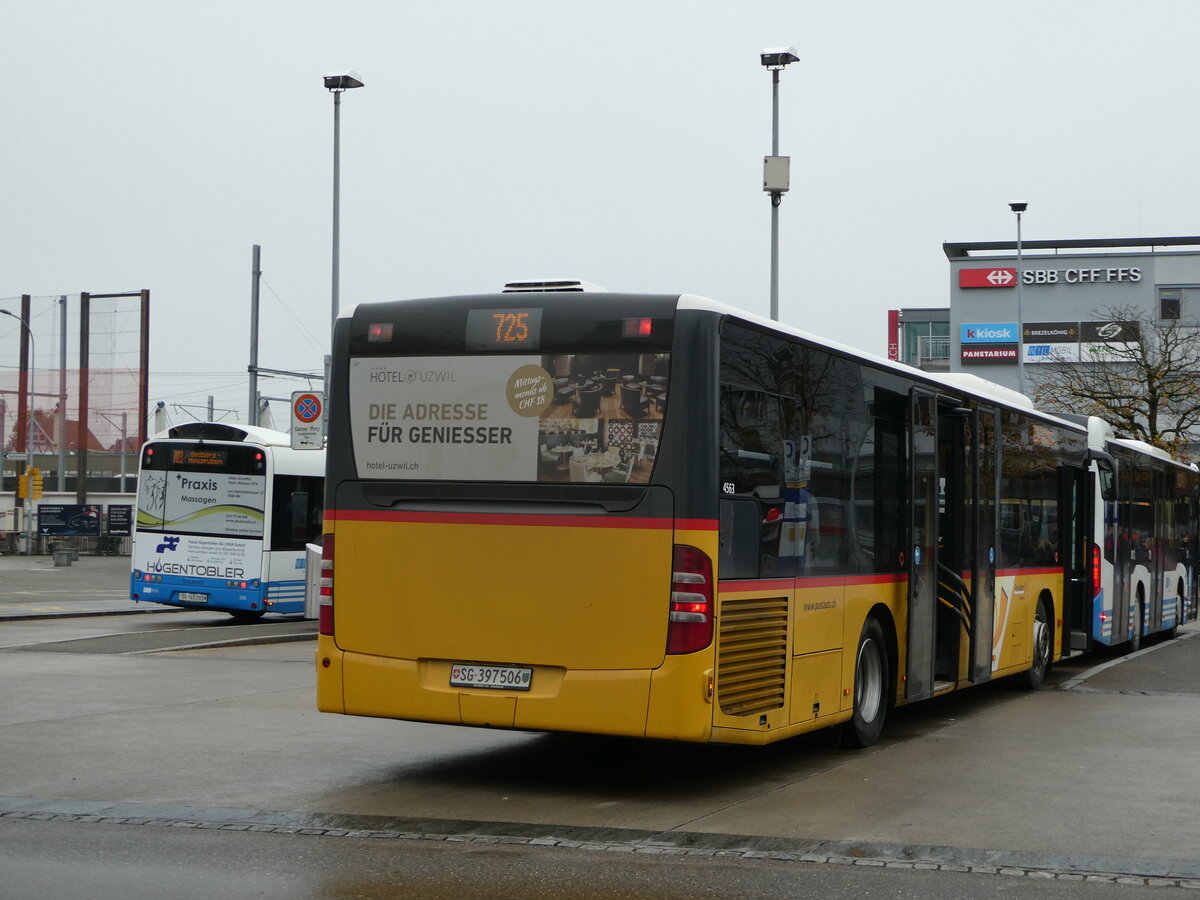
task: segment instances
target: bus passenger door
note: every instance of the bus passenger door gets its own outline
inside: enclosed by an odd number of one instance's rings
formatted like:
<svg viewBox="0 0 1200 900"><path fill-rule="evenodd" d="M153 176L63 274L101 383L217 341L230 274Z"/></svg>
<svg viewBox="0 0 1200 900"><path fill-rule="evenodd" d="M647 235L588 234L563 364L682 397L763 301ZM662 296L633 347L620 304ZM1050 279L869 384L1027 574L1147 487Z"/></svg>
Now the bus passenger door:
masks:
<svg viewBox="0 0 1200 900"><path fill-rule="evenodd" d="M974 468L973 493L974 533L970 551L972 559L970 658L969 680L974 684L990 680L993 669L994 613L998 495L998 414L996 409L981 405L974 416Z"/></svg>
<svg viewBox="0 0 1200 900"><path fill-rule="evenodd" d="M938 521L940 477L938 461L938 426L937 399L935 394L914 388L910 396L909 425L910 489L911 498L908 561L907 667L906 698L912 701L932 696L934 688L937 582Z"/></svg>
<svg viewBox="0 0 1200 900"><path fill-rule="evenodd" d="M1146 599L1149 606L1149 629L1152 634L1163 630L1164 624L1165 584L1167 548L1170 539L1169 516L1170 512L1167 474L1164 470L1156 468L1151 477L1151 501L1153 510L1152 537L1150 544L1151 559L1147 562L1151 573L1151 597Z"/></svg>
<svg viewBox="0 0 1200 900"><path fill-rule="evenodd" d="M1092 599L1099 586L1092 584L1090 525L1094 517L1092 475L1087 469L1065 466L1060 468L1060 526L1058 554L1063 566L1064 588L1064 602L1062 634L1063 641L1062 652L1063 656L1088 650L1092 613Z"/></svg>

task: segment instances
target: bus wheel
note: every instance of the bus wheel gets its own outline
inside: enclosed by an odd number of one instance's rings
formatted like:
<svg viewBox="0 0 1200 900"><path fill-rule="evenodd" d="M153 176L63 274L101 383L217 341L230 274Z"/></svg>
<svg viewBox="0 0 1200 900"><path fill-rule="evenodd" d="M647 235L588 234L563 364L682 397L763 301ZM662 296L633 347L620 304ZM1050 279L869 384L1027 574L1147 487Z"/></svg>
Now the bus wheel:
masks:
<svg viewBox="0 0 1200 900"><path fill-rule="evenodd" d="M251 611L229 611L231 616L237 623L250 623L260 620L264 615L266 610L255 610Z"/></svg>
<svg viewBox="0 0 1200 900"><path fill-rule="evenodd" d="M882 628L873 616L868 618L864 624L857 647L855 671L853 712L851 720L843 726L843 739L848 746L863 748L870 746L878 740L883 726L887 708L888 666Z"/></svg>
<svg viewBox="0 0 1200 900"><path fill-rule="evenodd" d="M1178 635L1179 626L1186 623L1185 612L1187 605L1187 600L1184 594L1183 585L1181 581L1177 581L1176 592L1176 611L1174 625L1166 630L1167 637L1174 640Z"/></svg>
<svg viewBox="0 0 1200 900"><path fill-rule="evenodd" d="M1144 611L1142 595L1139 590L1134 612L1134 625L1133 634L1129 642L1129 653L1137 652L1141 646L1141 640L1144 615Z"/></svg>
<svg viewBox="0 0 1200 900"><path fill-rule="evenodd" d="M1029 690L1036 690L1042 687L1049 667L1052 651L1052 638L1044 600L1039 597L1033 625L1033 655L1030 669L1020 675L1021 686Z"/></svg>

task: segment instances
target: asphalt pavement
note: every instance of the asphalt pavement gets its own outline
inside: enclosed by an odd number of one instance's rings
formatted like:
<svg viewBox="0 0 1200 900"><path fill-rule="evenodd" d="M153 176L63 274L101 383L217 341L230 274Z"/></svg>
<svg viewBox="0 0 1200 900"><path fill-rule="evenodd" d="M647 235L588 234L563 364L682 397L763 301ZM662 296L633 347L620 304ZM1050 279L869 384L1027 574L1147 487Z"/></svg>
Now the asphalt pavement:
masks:
<svg viewBox="0 0 1200 900"><path fill-rule="evenodd" d="M652 851L932 867L951 872L1012 870L1031 879L1057 873L1107 873L1200 888L1200 780L1195 778L1195 751L1200 738L1200 626L1185 625L1178 640L1156 641L1134 655L1097 654L1058 664L1047 690L1025 693L999 682L893 712L880 744L860 753L834 750L807 738L763 748L712 747L491 731L316 714L311 643L199 648L228 623L216 615L168 613L127 599L128 558L82 557L69 567L55 567L49 557L0 557L0 619L12 620L0 633L0 759L0 818L26 817L65 822L159 823L164 827L272 830L276 833L514 842L629 852ZM158 612L115 620L63 617Z"/></svg>
<svg viewBox="0 0 1200 900"><path fill-rule="evenodd" d="M0 619L45 618L60 616L106 615L164 611L166 607L156 604L136 603L130 599L129 582L131 563L129 556L81 556L66 566L56 566L52 555L0 555Z"/></svg>

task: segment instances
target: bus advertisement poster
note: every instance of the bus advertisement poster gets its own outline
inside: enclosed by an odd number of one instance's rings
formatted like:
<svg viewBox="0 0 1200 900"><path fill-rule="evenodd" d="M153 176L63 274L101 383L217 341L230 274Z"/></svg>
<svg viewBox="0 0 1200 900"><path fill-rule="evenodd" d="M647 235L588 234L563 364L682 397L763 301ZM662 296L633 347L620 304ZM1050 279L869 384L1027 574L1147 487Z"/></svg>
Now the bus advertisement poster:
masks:
<svg viewBox="0 0 1200 900"><path fill-rule="evenodd" d="M260 540L248 540L237 536L229 537L163 533L157 535L141 531L136 542L132 562L134 568L156 574L241 580L256 579L262 575L262 545Z"/></svg>
<svg viewBox="0 0 1200 900"><path fill-rule="evenodd" d="M350 360L350 413L355 461L360 477L376 479L461 479L475 481L601 481L615 469L623 482L645 480L653 464L669 385L666 354L611 353L583 355L423 357L419 360L367 358ZM633 463L644 464L635 475Z"/></svg>
<svg viewBox="0 0 1200 900"><path fill-rule="evenodd" d="M93 505L64 505L38 504L38 533L42 536L66 536L70 535L89 536L100 536L101 506L97 504Z"/></svg>
<svg viewBox="0 0 1200 900"><path fill-rule="evenodd" d="M239 535L254 538L261 537L264 521L266 482L262 475L243 474L148 471L140 475L138 527L170 530L177 529L210 534Z"/></svg>
<svg viewBox="0 0 1200 900"><path fill-rule="evenodd" d="M111 536L132 536L132 505L110 505L106 507L107 520L106 525L106 533Z"/></svg>

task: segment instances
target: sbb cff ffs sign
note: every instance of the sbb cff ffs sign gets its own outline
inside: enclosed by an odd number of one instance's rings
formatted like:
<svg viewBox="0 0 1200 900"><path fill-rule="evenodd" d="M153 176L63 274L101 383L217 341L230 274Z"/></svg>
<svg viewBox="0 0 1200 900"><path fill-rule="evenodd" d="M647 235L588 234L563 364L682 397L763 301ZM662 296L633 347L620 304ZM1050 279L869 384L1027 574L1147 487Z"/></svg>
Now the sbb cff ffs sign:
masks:
<svg viewBox="0 0 1200 900"><path fill-rule="evenodd" d="M976 269L959 269L959 288L1002 288L1015 287L1017 283L1017 270L1013 268L980 268Z"/></svg>

